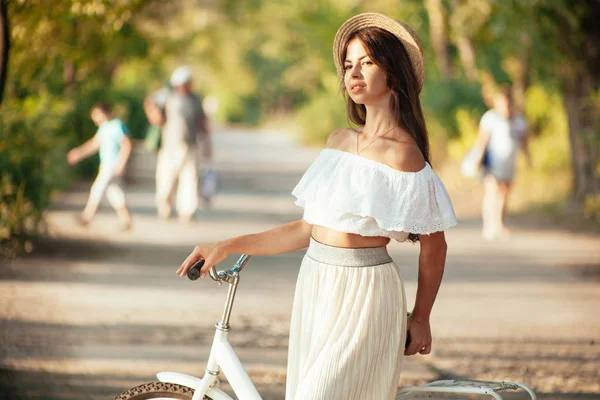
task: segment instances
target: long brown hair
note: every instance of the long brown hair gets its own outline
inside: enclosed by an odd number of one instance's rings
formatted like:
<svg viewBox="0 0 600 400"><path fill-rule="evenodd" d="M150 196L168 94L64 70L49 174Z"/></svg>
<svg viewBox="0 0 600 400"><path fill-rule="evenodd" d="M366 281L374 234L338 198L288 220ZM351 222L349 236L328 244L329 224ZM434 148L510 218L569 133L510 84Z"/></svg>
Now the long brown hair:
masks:
<svg viewBox="0 0 600 400"><path fill-rule="evenodd" d="M427 129L419 97L420 91L415 73L408 54L397 37L386 30L374 27L368 27L359 30L349 37L345 45L343 54L339 54L340 59L340 65L344 65L348 45L350 41L356 38L362 41L368 54L373 62L385 71L388 88L392 89L391 94L390 106L394 114L396 123L407 131L415 141L421 152L426 162L430 163L430 147ZM341 80L341 89L345 96L347 113L349 119L356 124L364 125L366 121L366 106L355 103L350 97L345 89L344 76ZM414 243L419 240L418 235L410 232L408 239Z"/></svg>
<svg viewBox="0 0 600 400"><path fill-rule="evenodd" d="M350 41L356 38L362 41L371 60L386 72L387 84L391 91L390 106L393 112L397 124L403 128L412 136L422 153L425 161L430 162L430 149L427 129L420 102L417 79L408 54L397 37L388 31L374 27L368 27L359 30L349 37L342 54L337 55L341 57L340 64L344 65L347 48ZM345 89L344 76L341 80L341 89L345 97L348 118L355 124L364 125L366 121L366 106L355 103L350 97Z"/></svg>

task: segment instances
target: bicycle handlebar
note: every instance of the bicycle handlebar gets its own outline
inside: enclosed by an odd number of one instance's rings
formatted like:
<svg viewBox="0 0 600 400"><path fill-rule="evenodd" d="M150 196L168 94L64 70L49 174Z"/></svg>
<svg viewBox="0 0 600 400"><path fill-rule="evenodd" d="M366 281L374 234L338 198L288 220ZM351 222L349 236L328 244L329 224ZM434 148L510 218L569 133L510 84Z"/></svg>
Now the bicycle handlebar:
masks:
<svg viewBox="0 0 600 400"><path fill-rule="evenodd" d="M205 262L205 260L201 259L202 260L198 260L187 272L187 278L193 281L197 280L200 276L200 271Z"/></svg>
<svg viewBox="0 0 600 400"><path fill-rule="evenodd" d="M209 276L215 281L219 283L223 281L228 281L228 279L235 274L237 274L244 268L251 256L250 255L242 254L232 269L226 270L217 271L215 266L212 267L209 272ZM188 279L193 280L197 280L200 276L200 271L206 260L199 260L188 270L187 275Z"/></svg>

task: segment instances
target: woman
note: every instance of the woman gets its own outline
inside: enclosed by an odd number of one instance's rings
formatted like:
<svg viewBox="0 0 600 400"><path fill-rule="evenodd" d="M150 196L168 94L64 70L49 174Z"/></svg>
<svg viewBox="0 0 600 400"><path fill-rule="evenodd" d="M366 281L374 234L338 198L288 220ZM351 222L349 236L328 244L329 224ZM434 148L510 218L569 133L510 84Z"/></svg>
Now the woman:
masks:
<svg viewBox="0 0 600 400"><path fill-rule="evenodd" d="M234 252L260 255L277 254L308 247L298 278L291 323L286 396L287 400L344 399L393 399L397 389L403 355L429 354L432 342L429 318L442 276L446 253L446 245L443 230L457 223L446 189L430 168L428 139L419 99L423 81L423 60L418 38L409 26L380 14L369 13L355 16L344 23L337 33L334 44L334 59L344 90L350 119L362 127L358 130L342 129L331 134L324 149L302 178L293 192L304 211L303 219L258 234L242 236L216 243L197 246L177 271L182 277L199 258L206 261L201 273L205 276L209 269ZM391 239L404 241L409 238L420 243L418 290L413 311L407 319L404 289L400 271L385 250ZM411 341L405 349L407 328Z"/></svg>
<svg viewBox="0 0 600 400"><path fill-rule="evenodd" d="M528 165L532 165L527 143L527 125L524 118L514 113L510 86L503 86L494 97L494 108L486 112L480 120L480 132L476 143L476 147L481 155L486 154L486 160L483 166L484 195L482 205L482 217L483 223L482 236L485 240L502 239L509 237L509 232L504 225L504 218L508 196L514 179L516 155L519 148L523 149Z"/></svg>

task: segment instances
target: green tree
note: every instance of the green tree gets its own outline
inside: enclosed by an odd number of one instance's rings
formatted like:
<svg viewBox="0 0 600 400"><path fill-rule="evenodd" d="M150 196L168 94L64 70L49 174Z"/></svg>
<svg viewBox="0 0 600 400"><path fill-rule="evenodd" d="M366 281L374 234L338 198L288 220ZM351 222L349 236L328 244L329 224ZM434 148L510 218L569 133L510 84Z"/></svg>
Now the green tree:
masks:
<svg viewBox="0 0 600 400"><path fill-rule="evenodd" d="M10 42L9 25L9 19L6 4L6 0L0 0L0 108L3 101L8 65Z"/></svg>
<svg viewBox="0 0 600 400"><path fill-rule="evenodd" d="M43 209L48 206L52 191L66 186L71 175L66 167L65 154L69 146L89 137L95 129L89 119L89 107L98 100L110 100L120 106L125 105L130 115L143 119L140 105L144 94L136 96L120 91L114 81L114 75L120 66L135 59L149 58L150 39L142 29L144 22L151 20L144 12L148 6L159 2L136 0L123 1L111 0L6 0L1 3L7 7L1 9L3 18L10 14L11 59L8 66L7 89L0 121L0 253L12 254L37 233L42 224ZM98 165L92 160L83 167L91 172ZM7 73L4 67L0 72Z"/></svg>
<svg viewBox="0 0 600 400"><path fill-rule="evenodd" d="M549 40L557 49L556 62L551 64L553 71L559 79L564 93L564 101L569 123L569 136L571 144L572 166L574 179L573 194L575 201L582 202L588 197L600 194L599 168L600 164L600 105L599 101L600 79L600 27L598 23L600 16L600 4L596 1L559 1L550 3L538 1L536 5L537 19L540 34Z"/></svg>

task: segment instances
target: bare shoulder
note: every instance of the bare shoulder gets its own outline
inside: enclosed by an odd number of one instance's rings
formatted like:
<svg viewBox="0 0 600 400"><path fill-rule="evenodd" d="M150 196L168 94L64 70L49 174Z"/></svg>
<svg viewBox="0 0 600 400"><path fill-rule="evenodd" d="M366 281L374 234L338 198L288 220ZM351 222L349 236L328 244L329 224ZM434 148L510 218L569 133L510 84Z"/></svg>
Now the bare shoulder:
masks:
<svg viewBox="0 0 600 400"><path fill-rule="evenodd" d="M386 148L383 155L385 164L386 164L397 170L405 172L417 172L422 170L425 166L425 159L420 149L414 141L408 141L386 140Z"/></svg>
<svg viewBox="0 0 600 400"><path fill-rule="evenodd" d="M343 149L349 137L356 135L356 132L349 128L341 128L343 129L338 129L331 133L328 138L326 144L326 148Z"/></svg>

